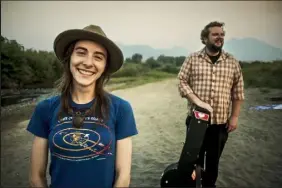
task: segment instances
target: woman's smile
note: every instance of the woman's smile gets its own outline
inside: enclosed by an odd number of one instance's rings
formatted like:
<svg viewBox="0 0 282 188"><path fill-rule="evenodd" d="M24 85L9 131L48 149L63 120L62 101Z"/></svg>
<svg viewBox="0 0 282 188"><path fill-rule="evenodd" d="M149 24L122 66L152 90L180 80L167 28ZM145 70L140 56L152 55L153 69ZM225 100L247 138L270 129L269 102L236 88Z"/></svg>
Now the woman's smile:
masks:
<svg viewBox="0 0 282 188"><path fill-rule="evenodd" d="M81 75L86 76L92 76L96 73L94 72L89 70L77 68L77 70Z"/></svg>

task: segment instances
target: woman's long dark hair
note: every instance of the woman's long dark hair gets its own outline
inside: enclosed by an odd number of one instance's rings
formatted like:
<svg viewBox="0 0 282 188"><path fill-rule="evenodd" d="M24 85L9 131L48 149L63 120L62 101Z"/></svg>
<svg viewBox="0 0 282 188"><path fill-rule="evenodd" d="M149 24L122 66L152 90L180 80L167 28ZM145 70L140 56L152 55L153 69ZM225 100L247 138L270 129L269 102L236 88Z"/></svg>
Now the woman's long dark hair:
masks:
<svg viewBox="0 0 282 188"><path fill-rule="evenodd" d="M68 114L71 110L71 108L69 102L70 95L72 91L73 78L72 74L70 70L70 58L72 53L74 49L75 43L74 43L69 46L69 47L65 54L65 58L63 62L63 74L61 78L55 83L56 85L57 90L60 92L61 96L61 108L58 114L59 121L63 116L63 114ZM90 110L89 114L104 121L108 120L109 110L109 94L104 89L104 85L106 84L110 77L108 73L107 72L108 63L107 63L105 69L105 70L101 76L96 82L95 91L95 100ZM108 57L108 62L110 57Z"/></svg>

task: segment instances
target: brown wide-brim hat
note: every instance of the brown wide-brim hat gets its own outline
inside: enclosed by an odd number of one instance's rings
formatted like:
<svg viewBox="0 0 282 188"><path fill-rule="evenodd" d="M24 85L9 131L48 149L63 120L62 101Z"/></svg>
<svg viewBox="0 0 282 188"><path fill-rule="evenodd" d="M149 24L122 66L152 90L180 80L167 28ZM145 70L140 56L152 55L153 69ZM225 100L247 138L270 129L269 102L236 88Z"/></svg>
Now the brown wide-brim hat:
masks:
<svg viewBox="0 0 282 188"><path fill-rule="evenodd" d="M65 54L69 46L74 42L81 40L90 40L98 43L104 47L107 51L108 55L108 71L109 73L113 73L120 69L124 61L124 59L123 54L121 50L113 41L109 39L100 27L95 25L90 25L82 29L75 29L67 30L59 34L55 39L53 48L56 55L58 59L59 59L62 63L65 58Z"/></svg>

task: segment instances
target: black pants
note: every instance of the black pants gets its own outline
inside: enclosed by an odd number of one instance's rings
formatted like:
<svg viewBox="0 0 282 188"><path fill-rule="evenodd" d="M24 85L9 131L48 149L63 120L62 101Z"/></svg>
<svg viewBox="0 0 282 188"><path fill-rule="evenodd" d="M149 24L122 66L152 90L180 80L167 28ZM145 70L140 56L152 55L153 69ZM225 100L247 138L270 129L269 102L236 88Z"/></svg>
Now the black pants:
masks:
<svg viewBox="0 0 282 188"><path fill-rule="evenodd" d="M203 167L205 154L206 152L205 167L205 171L202 177L202 186L205 187L216 187L216 185L215 184L218 176L218 172L219 162L220 158L226 142L228 138L228 134L226 126L226 124L212 124L214 125L209 125L209 126L206 131L205 137L200 151L198 163L199 164ZM188 121L186 124L189 125Z"/></svg>

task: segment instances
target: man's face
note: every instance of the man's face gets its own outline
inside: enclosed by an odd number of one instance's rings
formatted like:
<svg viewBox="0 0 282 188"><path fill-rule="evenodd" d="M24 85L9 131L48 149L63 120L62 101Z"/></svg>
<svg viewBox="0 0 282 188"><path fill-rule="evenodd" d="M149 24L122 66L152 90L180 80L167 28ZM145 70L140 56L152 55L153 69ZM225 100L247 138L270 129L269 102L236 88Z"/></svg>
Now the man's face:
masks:
<svg viewBox="0 0 282 188"><path fill-rule="evenodd" d="M223 28L219 27L212 27L210 28L209 29L210 33L209 34L208 39L205 40L206 44L206 46L207 46L209 50L216 52L220 51L222 48L224 43L224 39L225 33L223 30Z"/></svg>

